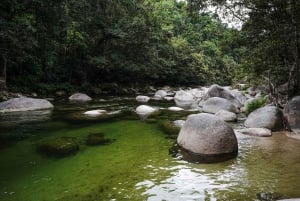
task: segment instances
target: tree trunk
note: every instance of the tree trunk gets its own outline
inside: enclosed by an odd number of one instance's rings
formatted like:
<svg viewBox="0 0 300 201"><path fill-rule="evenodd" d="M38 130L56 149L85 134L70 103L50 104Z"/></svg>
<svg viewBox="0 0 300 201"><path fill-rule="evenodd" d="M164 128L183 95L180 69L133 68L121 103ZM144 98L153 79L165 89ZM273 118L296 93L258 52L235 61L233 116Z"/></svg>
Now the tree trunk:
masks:
<svg viewBox="0 0 300 201"><path fill-rule="evenodd" d="M2 55L3 65L2 74L1 72L0 79L0 91L6 91L7 88L6 83L6 76L7 64L7 60L4 55Z"/></svg>

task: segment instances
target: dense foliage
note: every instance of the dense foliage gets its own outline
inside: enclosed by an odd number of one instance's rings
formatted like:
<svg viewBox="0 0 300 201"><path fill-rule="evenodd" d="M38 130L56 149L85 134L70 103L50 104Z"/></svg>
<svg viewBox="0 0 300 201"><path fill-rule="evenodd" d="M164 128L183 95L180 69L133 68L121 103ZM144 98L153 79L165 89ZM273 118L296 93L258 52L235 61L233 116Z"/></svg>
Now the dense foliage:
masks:
<svg viewBox="0 0 300 201"><path fill-rule="evenodd" d="M276 87L285 83L288 88L287 92L290 97L300 92L300 55L299 51L300 47L300 1L296 0L209 0L189 0L191 8L198 10L211 6L215 6L225 10L227 14L231 14L237 19L242 21L243 25L240 33L244 37L240 37L241 47L243 46L244 53L241 67L239 70L245 74L252 74L255 79L268 78L273 94L276 95Z"/></svg>
<svg viewBox="0 0 300 201"><path fill-rule="evenodd" d="M116 83L122 85L142 86L147 84L160 85L168 84L173 85L202 84L216 83L223 84L230 84L239 57L239 53L234 45L232 37L237 34L236 30L226 28L217 18L207 14L193 14L189 12L187 3L173 0L120 0L116 1L108 0L42 0L2 0L0 4L0 47L1 87L5 88L6 83L11 89L16 86L18 90L33 90L46 89L51 90L68 89L72 86L99 86L105 83Z"/></svg>

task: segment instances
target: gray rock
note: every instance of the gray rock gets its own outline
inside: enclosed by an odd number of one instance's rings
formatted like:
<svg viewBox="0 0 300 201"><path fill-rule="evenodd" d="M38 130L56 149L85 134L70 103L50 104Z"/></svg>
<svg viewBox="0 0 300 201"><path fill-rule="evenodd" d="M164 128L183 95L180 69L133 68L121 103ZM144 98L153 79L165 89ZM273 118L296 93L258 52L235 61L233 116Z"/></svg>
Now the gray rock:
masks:
<svg viewBox="0 0 300 201"><path fill-rule="evenodd" d="M220 118L227 122L232 122L237 121L237 115L235 113L224 110L219 110L221 111L218 111L215 115Z"/></svg>
<svg viewBox="0 0 300 201"><path fill-rule="evenodd" d="M81 93L77 93L72 95L69 97L70 102L71 101L91 101L92 99L92 98L85 94Z"/></svg>
<svg viewBox="0 0 300 201"><path fill-rule="evenodd" d="M141 105L136 108L136 112L140 117L141 119L145 119L152 114L157 111L157 109L146 105Z"/></svg>
<svg viewBox="0 0 300 201"><path fill-rule="evenodd" d="M237 132L241 133L241 134L253 136L264 137L268 137L272 136L272 132L268 129L264 128L244 128L246 129L237 130Z"/></svg>
<svg viewBox="0 0 300 201"><path fill-rule="evenodd" d="M283 111L284 112L284 116L287 121L288 124L291 130L296 134L300 135L300 96L297 96L292 99L292 101L291 99L285 107Z"/></svg>
<svg viewBox="0 0 300 201"><path fill-rule="evenodd" d="M156 95L157 97L160 96L162 98L166 97L168 95L166 91L164 90L159 90L155 93L155 97Z"/></svg>
<svg viewBox="0 0 300 201"><path fill-rule="evenodd" d="M242 105L238 99L233 96L230 90L224 88L217 85L212 85L209 89L205 95L204 99L206 100L212 97L218 97L223 98L228 100L238 108L240 108Z"/></svg>
<svg viewBox="0 0 300 201"><path fill-rule="evenodd" d="M140 95L136 97L136 101L139 102L143 102L144 103L149 101L150 99L150 97L146 96L144 96Z"/></svg>
<svg viewBox="0 0 300 201"><path fill-rule="evenodd" d="M212 113L214 114L221 110L224 110L229 111L234 113L238 113L240 111L228 100L223 98L217 97L214 97L210 98L203 103L203 111L208 113Z"/></svg>
<svg viewBox="0 0 300 201"><path fill-rule="evenodd" d="M163 98L168 101L174 100L174 97L171 97L167 96Z"/></svg>
<svg viewBox="0 0 300 201"><path fill-rule="evenodd" d="M181 130L177 139L177 142L179 146L188 151L199 156L201 156L201 160L204 159L204 162L214 162L213 156L223 156L227 155L226 160L235 156L236 156L238 149L238 145L236 137L232 128L225 122L219 118L214 115L210 114L201 113L199 114L195 114L189 115ZM205 161L206 158L209 161Z"/></svg>
<svg viewBox="0 0 300 201"><path fill-rule="evenodd" d="M189 93L185 91L181 90L177 92L174 98L175 102L178 107L187 108L191 108L193 104L197 101L192 94Z"/></svg>
<svg viewBox="0 0 300 201"><path fill-rule="evenodd" d="M43 99L39 99L22 97L20 98L16 98L10 99L6 101L0 103L0 113L13 112L26 111L35 110L50 109L54 107L48 100Z"/></svg>
<svg viewBox="0 0 300 201"><path fill-rule="evenodd" d="M282 111L276 107L274 106L265 106L254 111L248 116L244 124L246 127L251 128L267 128L271 130L271 131L275 131L282 130L284 126L283 125L283 118Z"/></svg>
<svg viewBox="0 0 300 201"><path fill-rule="evenodd" d="M93 116L97 116L102 115L108 113L106 112L108 111L99 109L97 110L93 110L87 111L83 113L84 115Z"/></svg>
<svg viewBox="0 0 300 201"><path fill-rule="evenodd" d="M185 110L179 107L168 107L168 110L176 112L178 111L182 111Z"/></svg>
<svg viewBox="0 0 300 201"><path fill-rule="evenodd" d="M230 94L232 94L243 106L245 103L248 99L243 93L239 91L234 90L230 92L232 93Z"/></svg>
<svg viewBox="0 0 300 201"><path fill-rule="evenodd" d="M184 120L175 120L174 122L173 120L173 125L177 127L182 128L185 122Z"/></svg>

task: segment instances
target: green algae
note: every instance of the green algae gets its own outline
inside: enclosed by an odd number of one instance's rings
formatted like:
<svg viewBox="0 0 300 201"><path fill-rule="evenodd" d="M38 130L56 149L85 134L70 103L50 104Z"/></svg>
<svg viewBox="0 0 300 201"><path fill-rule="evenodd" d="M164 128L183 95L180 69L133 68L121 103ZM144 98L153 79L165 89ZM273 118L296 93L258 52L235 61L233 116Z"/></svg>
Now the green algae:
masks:
<svg viewBox="0 0 300 201"><path fill-rule="evenodd" d="M37 155L28 147L33 146L31 141L23 141L17 144L15 148L1 153L0 159L2 166L2 173L6 172L1 182L1 196L0 200L29 200L33 201L38 200L99 200L122 199L127 196L137 200L141 199L141 192L136 192L135 184L143 180L147 173L144 168L149 164L154 165L168 163L168 155L167 151L171 142L165 140L163 135L156 126L150 125L137 121L123 121L121 122L95 125L86 127L66 130L59 130L46 135L53 137L68 136L72 137L83 138L89 133L101 132L105 133L110 138L118 139L114 143L104 147L82 147L82 150L76 155L67 158L59 159L48 159Z"/></svg>
<svg viewBox="0 0 300 201"><path fill-rule="evenodd" d="M167 138L161 127L160 122L169 122L179 119L184 119L187 114L162 110L160 114L149 120L141 121L137 119L137 115L128 110L126 115L119 118L106 121L95 119L91 121L61 121L61 115L67 115L75 110L71 108L67 111L54 111L54 118L50 121L18 125L4 130L0 129L0 136L13 140L11 145L0 150L0 201L106 201L121 200L139 201L143 200L154 201L166 200L171 201L200 200L257 200L259 195L275 195L279 198L287 198L300 197L299 189L300 183L300 141L288 138L283 134L277 134L267 139L238 135L239 151L237 158L225 162L214 164L192 164L170 156L169 151L176 139ZM40 141L62 137L72 137L78 140L80 148L76 155L72 155L64 158L50 158L36 153L35 146ZM87 136L92 133L103 133L107 139L114 139L113 143L103 146L86 146Z"/></svg>

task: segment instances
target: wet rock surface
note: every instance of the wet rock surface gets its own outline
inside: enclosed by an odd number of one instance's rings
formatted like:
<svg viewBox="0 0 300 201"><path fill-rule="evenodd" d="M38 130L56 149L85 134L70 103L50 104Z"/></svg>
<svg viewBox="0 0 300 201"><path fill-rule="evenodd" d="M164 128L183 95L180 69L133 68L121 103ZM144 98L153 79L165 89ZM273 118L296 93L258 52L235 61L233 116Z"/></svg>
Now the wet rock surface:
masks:
<svg viewBox="0 0 300 201"><path fill-rule="evenodd" d="M236 156L238 150L238 146L236 137L232 128L224 121L214 115L202 113L203 114L197 114L189 115L185 123L181 129L177 141L178 145L183 148L184 152L186 155L193 155L191 161L206 162L214 162L228 159Z"/></svg>

